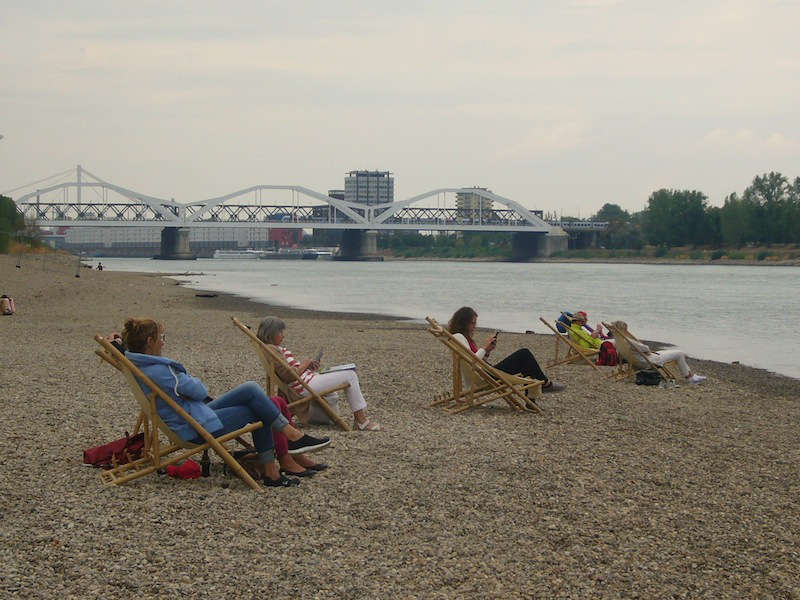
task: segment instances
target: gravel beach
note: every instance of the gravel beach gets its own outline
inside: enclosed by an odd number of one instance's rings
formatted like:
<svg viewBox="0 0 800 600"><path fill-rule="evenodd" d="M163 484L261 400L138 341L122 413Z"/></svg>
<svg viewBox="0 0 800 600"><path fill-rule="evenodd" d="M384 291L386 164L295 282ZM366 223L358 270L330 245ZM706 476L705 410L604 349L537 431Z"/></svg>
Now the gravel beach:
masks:
<svg viewBox="0 0 800 600"><path fill-rule="evenodd" d="M435 393L450 385L450 359L421 323L364 315L340 315L265 306L227 295L204 297L161 276L81 269L76 278L76 258L24 256L19 270L14 256L0 256L0 292L15 297L18 314L0 318L0 560L0 593L4 597L35 598L256 598L545 598L800 597L800 381L743 366L695 360L689 362L709 380L703 385L663 389L600 381L586 365L564 366L550 375L569 389L542 398L543 414L516 414L500 403L452 417L429 405ZM288 322L286 345L303 358L325 349L324 364L356 362L369 413L384 425L385 432L347 433L324 427L307 427L313 435L330 435L334 444L314 457L332 467L296 488L254 491L222 472L222 463L212 455L212 477L186 481L154 474L120 487L103 487L96 470L82 466L82 450L120 437L134 426L137 410L120 376L95 356L93 334L119 330L126 316L150 316L166 323L166 355L185 364L216 395L248 379L263 382L263 372L245 336L231 325L231 314L253 325L265 314L276 314ZM529 346L543 364L553 356L552 336L504 333L495 357ZM429 309L443 321L461 300ZM635 331L636 315L607 315L628 319Z"/></svg>

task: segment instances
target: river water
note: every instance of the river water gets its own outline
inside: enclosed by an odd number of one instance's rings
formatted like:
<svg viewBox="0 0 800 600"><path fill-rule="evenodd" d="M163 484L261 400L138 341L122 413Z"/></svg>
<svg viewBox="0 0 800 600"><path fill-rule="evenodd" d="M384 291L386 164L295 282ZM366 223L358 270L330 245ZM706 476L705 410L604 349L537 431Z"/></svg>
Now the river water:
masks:
<svg viewBox="0 0 800 600"><path fill-rule="evenodd" d="M253 260L201 259L194 261L167 261L103 258L104 267L113 270L188 274L174 278L193 288L230 293L273 304L326 311L375 313L421 320L428 314L443 322L461 305L471 305L479 312L479 326L514 331L534 330L538 333L550 333L537 318L555 319L562 311L586 310L590 321L623 319L640 338L672 342L693 356L726 362L735 361L800 378L795 336L800 335L800 268L782 267L557 263L515 263L424 261L350 262L295 260Z"/></svg>

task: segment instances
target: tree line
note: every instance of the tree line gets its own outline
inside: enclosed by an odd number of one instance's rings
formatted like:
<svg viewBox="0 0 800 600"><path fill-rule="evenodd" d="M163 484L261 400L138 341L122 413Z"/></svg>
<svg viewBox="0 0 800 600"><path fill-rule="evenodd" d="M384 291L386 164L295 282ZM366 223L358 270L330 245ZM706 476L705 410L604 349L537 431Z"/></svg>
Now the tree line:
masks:
<svg viewBox="0 0 800 600"><path fill-rule="evenodd" d="M11 242L18 232L25 228L25 224L23 216L17 209L16 205L10 197L0 195L0 253L7 253Z"/></svg>
<svg viewBox="0 0 800 600"><path fill-rule="evenodd" d="M607 203L593 216L592 220L609 221L609 230L600 237L600 244L607 248L641 249L646 244L663 247L691 246L736 247L753 244L758 245L800 243L800 176L792 181L777 171L756 176L741 195L733 193L726 197L722 207L709 206L707 196L698 190L659 189L651 194L644 211L629 213L615 204Z"/></svg>
<svg viewBox="0 0 800 600"><path fill-rule="evenodd" d="M729 247L740 247L748 245L800 244L800 176L792 181L777 171L756 176L741 195L733 193L726 197L722 207L710 206L704 192L693 190L661 189L650 194L646 207L642 211L630 213L616 204L607 203L589 220L609 222L609 229L598 237L598 244L608 249L640 250L649 245L664 253L667 249L686 246ZM378 245L398 256L475 257L489 256L502 257L511 255L510 234L496 232L430 235L395 231L394 235L379 236ZM580 220L565 215L561 220ZM557 220L555 215L545 215L546 219Z"/></svg>

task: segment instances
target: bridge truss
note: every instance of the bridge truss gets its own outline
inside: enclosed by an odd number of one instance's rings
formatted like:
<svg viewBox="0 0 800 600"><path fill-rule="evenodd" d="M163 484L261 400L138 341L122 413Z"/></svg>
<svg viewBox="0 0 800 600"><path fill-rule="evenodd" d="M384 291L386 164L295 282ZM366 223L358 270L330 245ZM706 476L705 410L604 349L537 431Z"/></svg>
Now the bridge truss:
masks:
<svg viewBox="0 0 800 600"><path fill-rule="evenodd" d="M441 188L398 202L367 206L331 197L302 186L290 185L257 185L215 198L184 204L143 194L106 181L78 166L75 181L63 182L32 191L14 200L26 219L46 227L102 226L147 227L259 227L385 230L495 231L548 233L559 224L546 222L517 202L485 190L474 188ZM441 206L443 196L462 192L477 195L493 202L492 209L463 209ZM435 198L440 206L434 207L411 206L430 198ZM580 230L602 230L608 225L578 222L585 226ZM276 196L289 193L291 201L276 202ZM566 229L575 229L564 223Z"/></svg>

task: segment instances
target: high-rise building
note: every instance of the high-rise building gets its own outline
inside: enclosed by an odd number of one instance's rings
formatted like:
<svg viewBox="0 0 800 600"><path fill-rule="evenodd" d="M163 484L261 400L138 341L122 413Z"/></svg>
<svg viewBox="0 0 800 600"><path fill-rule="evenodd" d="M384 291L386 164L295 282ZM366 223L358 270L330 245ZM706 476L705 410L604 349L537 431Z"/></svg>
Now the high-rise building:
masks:
<svg viewBox="0 0 800 600"><path fill-rule="evenodd" d="M394 179L391 172L387 171L350 171L345 178L344 199L349 202L372 205L394 202Z"/></svg>
<svg viewBox="0 0 800 600"><path fill-rule="evenodd" d="M468 192L458 192L456 198L456 208L462 210L477 211L481 212L486 211L491 211L493 206L493 200L485 198L474 192L470 191ZM486 188L475 187L472 189L487 191L491 191Z"/></svg>

